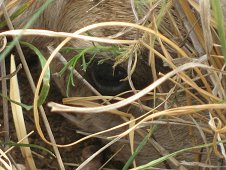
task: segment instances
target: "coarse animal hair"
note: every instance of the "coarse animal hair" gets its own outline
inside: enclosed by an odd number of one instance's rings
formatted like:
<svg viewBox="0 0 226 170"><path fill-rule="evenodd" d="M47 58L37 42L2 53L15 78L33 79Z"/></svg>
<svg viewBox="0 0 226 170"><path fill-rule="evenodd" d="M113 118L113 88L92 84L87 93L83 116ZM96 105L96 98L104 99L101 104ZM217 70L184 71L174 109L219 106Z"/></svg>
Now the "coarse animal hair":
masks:
<svg viewBox="0 0 226 170"><path fill-rule="evenodd" d="M91 0L56 0L49 6L33 25L32 28L68 32L72 33L79 29L94 23L113 21L119 21L136 23L138 21L133 11L129 0L106 0L102 2L99 0L89 1ZM190 139L196 139L195 144L201 144L202 142L198 129L191 127L161 123L158 127L150 139L148 144L142 149L136 159L137 165L141 165L150 161L177 150L193 146L193 141ZM82 114L70 115L62 113L65 117L74 122L76 126L86 132L93 133L108 129L124 122L122 118L116 115L103 113L97 114ZM152 83L153 79L151 66L149 62L149 57L148 50L143 47L137 50L139 55L136 68L132 77L135 87L141 89ZM53 76L60 90L64 95L67 88L66 82L69 76L69 72L61 77L55 76L63 67L62 61L55 59L51 65ZM25 40L32 42L41 49L48 56L49 51L46 47L50 45L56 47L61 41L61 39L44 38L36 37L30 37ZM180 161L185 160L192 163L194 157L197 153L187 152L174 158L170 158L169 161L163 163L158 167L185 168L180 165ZM70 91L70 96L92 96L93 94L89 87L84 86L84 82L75 77L75 86ZM45 1L41 0L34 2L23 14L13 21L16 28L22 28L26 22L21 22L22 19L32 15ZM122 30L122 27L108 27L95 30L89 32L90 35L105 37L115 35ZM123 145L126 145L121 153L114 158L125 162L131 156L129 143L119 142L110 148L115 151ZM91 64L86 73L82 70L81 62L77 62L76 69L90 84L95 85L89 77L92 71L99 65L94 62L94 66ZM146 39L139 31L131 29L119 38L133 39L142 38ZM70 41L69 45L79 48L89 47L94 44L90 42L78 39ZM142 107L126 107L121 110L127 111L137 117L143 114ZM164 66L162 61L156 61L156 65L157 71L165 72L170 70ZM172 84L166 83L161 87L163 92L169 93ZM136 147L142 141L143 137L135 133L135 143ZM106 52L97 55L98 61L107 57L112 55ZM171 29L166 17L164 19L165 25L159 28L163 30L168 26L169 31ZM127 68L128 61L124 61L117 65L123 68ZM109 59L104 68L114 65L114 60ZM123 131L128 127L110 133L107 135L115 135ZM148 13L148 5L143 5L141 9L144 9L143 13ZM143 102L152 108L153 101ZM200 162L204 161L208 153L202 155ZM69 60L73 55L65 54L66 59ZM189 116L185 116L180 119L189 120ZM170 120L173 117L165 117L164 121ZM146 24L151 24L150 19L146 19ZM171 10L176 2L172 1ZM86 58L90 59L92 57L87 54ZM21 0L18 6L24 2ZM204 152L205 149L196 152ZM217 160L214 156L214 163ZM96 72L99 74L98 69ZM101 94L101 89L99 89Z"/></svg>

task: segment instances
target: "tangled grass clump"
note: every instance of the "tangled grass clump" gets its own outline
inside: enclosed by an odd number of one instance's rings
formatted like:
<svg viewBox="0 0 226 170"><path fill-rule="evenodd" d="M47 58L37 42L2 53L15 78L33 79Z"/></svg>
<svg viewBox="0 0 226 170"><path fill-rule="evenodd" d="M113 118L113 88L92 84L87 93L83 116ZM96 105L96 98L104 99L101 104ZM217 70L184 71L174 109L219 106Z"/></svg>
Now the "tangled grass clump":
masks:
<svg viewBox="0 0 226 170"><path fill-rule="evenodd" d="M74 33L56 32L49 30L35 30L31 29L13 30L1 32L0 36L12 36L25 37L29 35L36 36L65 38L56 48L50 50L51 54L43 64L42 71L36 87L33 105L35 125L38 133L45 142L55 147L68 147L74 145L90 138L106 135L105 139L112 140L86 161L77 168L82 168L98 154L111 145L128 136L131 149L131 156L122 169L128 169L133 163L134 169L146 169L157 165L167 160L176 166L209 168L207 167L218 167L212 159L226 160L225 149L225 141L226 121L225 117L226 101L226 81L225 76L226 52L225 27L224 18L226 14L220 6L221 1L202 0L198 2L194 0L187 1L179 0L177 5L174 1L156 1L131 1L131 6L137 23L117 22L103 22L90 25L80 29ZM70 74L65 91L69 94L70 83L75 84L73 76L81 76L73 71L81 60L83 71L86 71L90 64L95 58L97 54L110 54L113 58L109 57L100 61L113 60L114 68L122 63L127 63L127 77L123 80L128 80L131 90L115 96L103 96L87 82L85 83L97 96L70 97L63 99L63 105L51 101L48 105L53 111L66 113L99 114L103 113L116 115L121 117L124 123L101 132L94 133L72 143L63 145L53 144L54 140L48 141L40 126L39 113L38 108L40 104L39 99L41 95L45 101L48 91L41 89L50 87L44 85L44 78L51 62L55 56L63 56L66 52L62 49L71 39L80 39L92 42L94 46L80 49L70 48L64 48L76 51L76 55L67 62L60 73L61 77L69 68ZM151 140L160 125L168 125L170 131L170 126L183 126L187 128L192 138L190 146L180 149L174 148L172 153L159 145L155 146L162 156L154 160L148 160L147 164L136 166L136 162L139 158L139 154L142 150ZM143 89L136 89L133 85L132 77L140 54L143 49L148 50L148 63L151 68L153 82ZM111 37L96 37L88 32L108 27L124 29ZM126 111L120 111L119 109L128 105L142 110L143 114L137 117ZM193 155L195 162L177 161L177 155L189 155L192 151L197 153ZM121 133L107 136L109 132L125 127L129 127ZM131 34L141 35L133 39L123 39L121 35ZM144 139L137 145L135 138L138 133ZM157 59L161 61L163 69L159 69ZM85 54L93 56L90 60L86 61ZM125 93L132 94L125 99ZM202 151L205 149L206 154L203 158ZM5 56L1 55L1 61ZM15 39L14 44L18 43Z"/></svg>

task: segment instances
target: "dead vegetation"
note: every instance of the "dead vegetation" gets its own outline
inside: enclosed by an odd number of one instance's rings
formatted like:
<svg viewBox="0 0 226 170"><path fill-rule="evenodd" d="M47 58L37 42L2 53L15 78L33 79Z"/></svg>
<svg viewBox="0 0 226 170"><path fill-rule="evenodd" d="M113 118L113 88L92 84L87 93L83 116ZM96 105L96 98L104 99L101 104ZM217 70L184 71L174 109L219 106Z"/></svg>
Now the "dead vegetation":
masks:
<svg viewBox="0 0 226 170"><path fill-rule="evenodd" d="M9 147L9 139L8 108L10 103L14 114L20 118L13 116L16 127L18 142L14 141L14 145L20 147L27 169L36 169L37 162L33 161L30 148L21 146L39 147L29 145L23 120L22 107L27 107L21 104L18 83L15 76L17 72L12 57L11 64L11 72L6 76L4 60L7 55L11 54L11 48L15 45L32 88L29 93L34 92L33 109L35 127L42 140L52 146L60 169L69 169L63 162L64 158L60 156L59 148L67 148L85 141L90 138L104 138L106 144L83 162L77 169L81 169L107 148L124 140L130 144L130 156L123 166L123 169L148 169L152 167L159 167L189 169L195 169L225 167L225 128L226 90L225 67L226 60L225 19L226 15L224 1L212 0L190 0L166 1L162 0L146 1L131 1L131 7L136 22L103 22L89 25L74 32L56 32L52 30L37 30L29 29L35 16L25 25L25 29L13 29L10 25L10 20L6 14L7 9L16 4L16 0L6 6L1 7L10 31L2 31L0 35L3 37L0 57L1 61L2 105L4 116L4 135L6 148L2 147L0 160L4 169L12 169L12 164L6 153L2 151ZM58 58L62 63L66 65L65 70L69 71L71 77L68 81L66 92L75 79L83 82L86 87L92 91L95 96L68 97L63 99L61 104L53 102L47 102L53 112L68 113L63 115L73 122L79 123L75 115L94 115L101 119L103 114L110 119L115 115L124 121L109 129L101 126L102 131L82 129L81 133L84 137L71 143L60 144L56 143L42 105L46 105L45 100L48 94L50 77L49 66L54 58ZM84 61L86 53L94 57L99 53L104 54L112 53L117 55L110 59L114 61L113 69L122 64L127 71L127 76L122 81L128 81L131 89L116 96L103 96L94 88L92 83L83 79L81 73L73 69L80 60L84 71L89 67L89 62ZM56 47L49 46L50 56L39 57L43 67L36 86L33 82L32 77L28 71L18 40L29 35L34 36L58 38L66 38ZM143 49L148 50L148 64L151 68L152 82L147 87L137 90L134 84L132 77ZM80 39L93 42L94 47L89 49L82 47L76 53L74 60L66 61L62 49L71 39ZM106 37L96 37L89 33L95 30L112 27L120 29L119 33ZM159 153L148 157L145 153L145 149L152 146ZM126 34L142 34L133 39L126 39ZM114 157L123 157L123 148L119 154L113 149L115 153ZM5 37L10 37L14 39L11 44L7 44ZM46 1L39 11L40 13L50 1ZM27 5L26 12L33 1L27 1ZM106 1L99 1L94 8ZM41 126L40 114L45 125ZM156 61L162 61L161 69ZM136 114L138 109L142 114ZM6 88L9 82L10 89ZM126 106L132 109L125 109ZM45 126L45 133L42 131ZM20 123L16 122L21 119Z"/></svg>

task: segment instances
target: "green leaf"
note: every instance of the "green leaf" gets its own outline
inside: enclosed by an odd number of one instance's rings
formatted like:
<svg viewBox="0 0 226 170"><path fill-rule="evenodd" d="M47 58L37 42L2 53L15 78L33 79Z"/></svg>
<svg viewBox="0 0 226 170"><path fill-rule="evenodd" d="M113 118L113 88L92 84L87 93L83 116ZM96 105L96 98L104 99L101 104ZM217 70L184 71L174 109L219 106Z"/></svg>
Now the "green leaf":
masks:
<svg viewBox="0 0 226 170"><path fill-rule="evenodd" d="M135 159L136 157L147 143L149 139L153 133L153 130L150 129L148 133L141 142L136 149L133 154L129 159L124 166L122 170L126 170L129 169L130 166Z"/></svg>
<svg viewBox="0 0 226 170"><path fill-rule="evenodd" d="M50 87L50 71L49 66L45 73L43 79L43 83L41 91L39 97L38 102L38 106L42 105L45 101L48 95ZM43 69L46 63L46 60L42 53L40 52L38 48L37 48L33 45L29 43L25 42L20 42L22 46L23 45L31 49L38 57L41 64L41 66Z"/></svg>
<svg viewBox="0 0 226 170"><path fill-rule="evenodd" d="M56 156L49 150L41 146L33 144L26 144L18 143L10 142L12 141L6 142L0 141L0 145L14 146L19 147L27 147L34 148L44 151L48 153L54 157Z"/></svg>
<svg viewBox="0 0 226 170"><path fill-rule="evenodd" d="M7 96L5 96L1 93L0 92L0 96L6 99L11 102L16 104L20 106L28 111L32 109L33 106L24 104L22 103L20 103L11 99Z"/></svg>
<svg viewBox="0 0 226 170"><path fill-rule="evenodd" d="M217 30L218 32L221 45L221 49L224 56L225 64L226 62L226 44L225 33L224 28L225 30L224 23L224 16L222 11L221 4L220 0L211 0L211 4L212 6L215 19L215 20L217 24Z"/></svg>

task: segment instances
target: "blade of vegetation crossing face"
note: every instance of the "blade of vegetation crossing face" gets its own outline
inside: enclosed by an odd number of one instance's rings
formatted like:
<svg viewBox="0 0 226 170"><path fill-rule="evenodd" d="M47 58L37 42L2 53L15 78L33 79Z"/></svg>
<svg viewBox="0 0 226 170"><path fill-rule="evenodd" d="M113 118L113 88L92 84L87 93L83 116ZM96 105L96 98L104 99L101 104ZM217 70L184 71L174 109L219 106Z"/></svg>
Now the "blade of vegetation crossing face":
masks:
<svg viewBox="0 0 226 170"><path fill-rule="evenodd" d="M217 24L217 29L220 41L221 49L224 56L225 64L226 62L226 43L224 27L224 16L222 11L221 4L220 0L211 0L211 4L213 9L214 16Z"/></svg>

